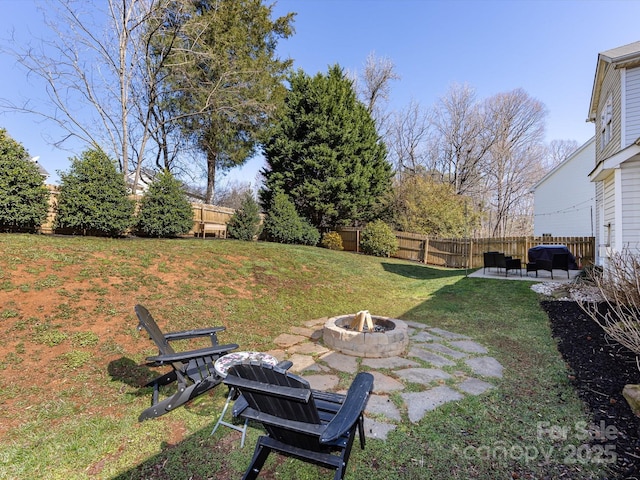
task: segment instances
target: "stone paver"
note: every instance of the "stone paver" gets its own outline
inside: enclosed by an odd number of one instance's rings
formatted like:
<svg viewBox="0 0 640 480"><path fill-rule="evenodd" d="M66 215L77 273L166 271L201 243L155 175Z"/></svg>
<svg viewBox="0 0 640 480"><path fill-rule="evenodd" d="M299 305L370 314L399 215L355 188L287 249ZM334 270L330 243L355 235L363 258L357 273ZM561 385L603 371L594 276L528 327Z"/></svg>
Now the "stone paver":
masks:
<svg viewBox="0 0 640 480"><path fill-rule="evenodd" d="M472 395L477 395L481 394L490 389L495 388L493 384L474 378L469 378L458 384L457 388L465 393Z"/></svg>
<svg viewBox="0 0 640 480"><path fill-rule="evenodd" d="M429 352L421 348L415 346L410 349L408 353L408 357L414 357L429 363L437 367L450 366L456 365L454 362L433 352Z"/></svg>
<svg viewBox="0 0 640 480"><path fill-rule="evenodd" d="M328 317L323 317L321 318L309 320L304 323L304 325L310 328L317 327L322 327L326 322L328 319Z"/></svg>
<svg viewBox="0 0 640 480"><path fill-rule="evenodd" d="M356 357L350 356L336 352L330 351L319 358L326 363L332 368L336 370L348 373L355 373L357 370L357 361Z"/></svg>
<svg viewBox="0 0 640 480"><path fill-rule="evenodd" d="M410 340L416 342L429 342L440 341L444 339L441 337L436 336L428 332L424 331L420 331L420 332L410 337Z"/></svg>
<svg viewBox="0 0 640 480"><path fill-rule="evenodd" d="M332 370L329 367L315 363L314 364L308 367L303 370L304 373L310 372L317 373L324 372L328 372Z"/></svg>
<svg viewBox="0 0 640 480"><path fill-rule="evenodd" d="M368 417L364 417L364 422L365 434L367 438L376 438L382 440L386 440L389 433L397 428L397 425L378 421Z"/></svg>
<svg viewBox="0 0 640 480"><path fill-rule="evenodd" d="M305 336L305 337L310 338L312 334L316 331L314 328L304 327L293 326L290 330L293 334Z"/></svg>
<svg viewBox="0 0 640 480"><path fill-rule="evenodd" d="M481 345L476 342L469 340L462 340L458 341L453 341L449 343L452 347L461 350L471 353L475 353L484 354L488 353L488 351L485 347Z"/></svg>
<svg viewBox="0 0 640 480"><path fill-rule="evenodd" d="M465 362L472 370L475 374L488 377L502 378L503 367L497 360L491 357L477 357L475 358L471 358L465 361Z"/></svg>
<svg viewBox="0 0 640 480"><path fill-rule="evenodd" d="M391 377L375 371L370 372L374 377L374 387L373 391L376 393L382 393L396 391L404 389L404 385L397 380Z"/></svg>
<svg viewBox="0 0 640 480"><path fill-rule="evenodd" d="M339 381L339 377L336 375L322 374L317 375L305 375L303 378L308 381L312 389L321 390L332 390L338 385Z"/></svg>
<svg viewBox="0 0 640 480"><path fill-rule="evenodd" d="M451 340L466 340L470 339L468 336L448 331L440 328L435 327L429 329L430 332L441 337Z"/></svg>
<svg viewBox="0 0 640 480"><path fill-rule="evenodd" d="M390 420L401 421L401 416L400 412L394 403L390 399L387 395L382 395L372 394L369 399L367 404L366 411L368 413L376 415L382 415Z"/></svg>
<svg viewBox="0 0 640 480"><path fill-rule="evenodd" d="M409 368L395 372L400 378L408 382L417 383L425 385L428 385L435 381L442 380L446 380L452 378L450 374L438 369L420 368Z"/></svg>
<svg viewBox="0 0 640 480"><path fill-rule="evenodd" d="M279 346L284 348L288 348L296 344L306 340L306 337L300 335L296 335L284 333L274 339L274 343Z"/></svg>
<svg viewBox="0 0 640 480"><path fill-rule="evenodd" d="M404 320L407 325L412 328L417 329L421 329L428 328L428 325L421 323L409 320Z"/></svg>
<svg viewBox="0 0 640 480"><path fill-rule="evenodd" d="M319 355L324 354L331 351L329 349L317 343L309 342L305 342L291 346L288 350L291 353L297 353L311 355Z"/></svg>
<svg viewBox="0 0 640 480"><path fill-rule="evenodd" d="M416 362L402 357L394 356L393 357L381 358L366 358L362 359L361 364L370 368L379 369L391 369L403 367L416 367L420 365Z"/></svg>
<svg viewBox="0 0 640 480"><path fill-rule="evenodd" d="M465 353L458 350L455 350L439 343L435 343L431 344L427 344L421 345L421 348L427 349L439 353L446 355L455 359L459 359L468 357L470 355L467 353Z"/></svg>
<svg viewBox="0 0 640 480"><path fill-rule="evenodd" d="M275 357L278 361L282 361L285 360L287 355L285 351L281 349L273 349L275 350L270 350L266 352L264 352Z"/></svg>
<svg viewBox="0 0 640 480"><path fill-rule="evenodd" d="M301 372L315 363L314 358L308 355L297 354L293 354L288 358L293 364L289 371L296 373Z"/></svg>
<svg viewBox="0 0 640 480"><path fill-rule="evenodd" d="M449 387L445 386L441 386L422 392L414 392L400 394L407 406L408 416L411 422L415 423L422 419L426 413L448 402L453 401L461 400L463 395Z"/></svg>

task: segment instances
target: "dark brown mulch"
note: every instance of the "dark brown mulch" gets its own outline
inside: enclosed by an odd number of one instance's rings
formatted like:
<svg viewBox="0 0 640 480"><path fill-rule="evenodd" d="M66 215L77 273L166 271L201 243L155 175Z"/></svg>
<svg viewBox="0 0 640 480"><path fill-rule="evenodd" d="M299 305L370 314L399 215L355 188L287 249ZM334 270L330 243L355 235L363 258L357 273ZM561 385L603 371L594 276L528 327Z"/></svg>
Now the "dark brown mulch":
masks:
<svg viewBox="0 0 640 480"><path fill-rule="evenodd" d="M558 349L572 372L571 381L580 397L591 411L595 425L608 427L616 433L604 441L613 445L617 460L611 467L612 473L609 479L640 479L640 419L633 414L622 394L625 384L640 384L640 374L635 355L626 348L607 337L599 325L585 314L576 302L564 301L543 301L542 306L549 316L553 334L558 342Z"/></svg>

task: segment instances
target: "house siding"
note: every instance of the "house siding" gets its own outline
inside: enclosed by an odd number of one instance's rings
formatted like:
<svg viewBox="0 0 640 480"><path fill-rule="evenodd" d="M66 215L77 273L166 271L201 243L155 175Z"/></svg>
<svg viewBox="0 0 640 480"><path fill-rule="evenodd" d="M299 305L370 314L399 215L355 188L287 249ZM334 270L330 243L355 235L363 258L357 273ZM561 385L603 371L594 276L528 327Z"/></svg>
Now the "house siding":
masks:
<svg viewBox="0 0 640 480"><path fill-rule="evenodd" d="M595 182L595 212L594 216L595 220L595 229L596 251L596 262L599 266L603 264L603 254L602 250L603 244L603 240L605 237L603 205L604 194L603 189L603 182Z"/></svg>
<svg viewBox="0 0 640 480"><path fill-rule="evenodd" d="M608 247L614 247L615 245L615 175L612 174L603 181L603 188L604 216L603 220L604 230L604 235L602 239L602 244Z"/></svg>
<svg viewBox="0 0 640 480"><path fill-rule="evenodd" d="M625 73L625 101L626 105L625 112L625 132L623 148L627 147L636 141L640 136L640 67L627 69Z"/></svg>
<svg viewBox="0 0 640 480"><path fill-rule="evenodd" d="M640 248L640 161L634 161L626 162L621 166L622 170L621 182L622 186L622 219L623 217L622 227L623 247L628 247L635 250Z"/></svg>
<svg viewBox="0 0 640 480"><path fill-rule="evenodd" d="M594 236L594 225L593 220L595 200L595 186L589 179L587 175L595 160L595 139L592 138L552 171L534 188L534 236L549 234L553 236Z"/></svg>
<svg viewBox="0 0 640 480"><path fill-rule="evenodd" d="M621 103L622 99L621 84L621 70L617 70L608 64L606 73L603 80L602 88L597 111L596 126L596 161L598 162L609 157L621 149ZM600 114L606 103L610 95L612 99L612 115L611 138L605 148L602 148L601 127L601 121Z"/></svg>

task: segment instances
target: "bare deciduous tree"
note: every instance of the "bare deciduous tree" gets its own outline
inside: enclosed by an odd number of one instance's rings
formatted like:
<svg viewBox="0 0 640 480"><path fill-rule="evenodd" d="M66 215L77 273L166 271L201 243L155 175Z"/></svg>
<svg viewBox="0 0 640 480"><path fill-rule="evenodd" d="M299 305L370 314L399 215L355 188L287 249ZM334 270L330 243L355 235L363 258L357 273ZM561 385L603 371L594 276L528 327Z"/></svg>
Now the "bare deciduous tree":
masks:
<svg viewBox="0 0 640 480"><path fill-rule="evenodd" d="M480 166L488 151L493 144L495 138L494 133L486 127L485 114L476 100L476 95L474 89L467 85L461 85L453 84L446 95L441 98L434 108L432 119L432 125L435 134L433 142L435 155L434 164L443 175L443 180L452 184L457 194L467 195L474 192L481 180L480 171Z"/></svg>
<svg viewBox="0 0 640 480"><path fill-rule="evenodd" d="M544 153L542 149L546 111L544 104L529 96L523 89L517 89L510 92L495 95L486 101L486 118L493 140L488 156L484 165L484 174L491 192L492 222L491 228L493 236L504 236L509 233L509 222L521 199L527 195L536 178L531 175L532 167L539 163Z"/></svg>
<svg viewBox="0 0 640 480"><path fill-rule="evenodd" d="M578 142L574 140L552 140L547 147L547 157L545 167L549 171L565 160L577 150L579 146Z"/></svg>
<svg viewBox="0 0 640 480"><path fill-rule="evenodd" d="M391 81L400 79L400 77L395 71L395 66L392 60L386 57L377 57L373 51L368 56L366 60L364 69L360 76L360 80L357 84L357 92L361 100L365 105L368 111L375 121L378 132L384 136L386 132L388 119L389 116L386 110L386 105L389 99L389 95L391 90Z"/></svg>
<svg viewBox="0 0 640 480"><path fill-rule="evenodd" d="M28 100L19 104L5 99L1 102L3 108L39 116L61 127L67 134L53 143L59 147L68 139L74 137L91 145L99 145L117 158L122 172L128 172L130 159L144 156L145 143L148 138L148 130L134 119L132 92L132 84L142 81L136 68L145 53L138 48L142 45L147 19L163 4L165 0L108 0L104 2L91 2L72 0L51 0L42 6L43 15L51 36L43 38L21 50L9 51L30 74L42 80L46 87L46 97L41 104ZM138 144L132 149L131 138L137 138Z"/></svg>
<svg viewBox="0 0 640 480"><path fill-rule="evenodd" d="M418 102L412 101L405 110L393 114L393 120L390 124L386 137L389 154L398 174L403 175L413 175L421 171L425 171L429 169L428 163L429 155L428 151L429 121L428 115Z"/></svg>

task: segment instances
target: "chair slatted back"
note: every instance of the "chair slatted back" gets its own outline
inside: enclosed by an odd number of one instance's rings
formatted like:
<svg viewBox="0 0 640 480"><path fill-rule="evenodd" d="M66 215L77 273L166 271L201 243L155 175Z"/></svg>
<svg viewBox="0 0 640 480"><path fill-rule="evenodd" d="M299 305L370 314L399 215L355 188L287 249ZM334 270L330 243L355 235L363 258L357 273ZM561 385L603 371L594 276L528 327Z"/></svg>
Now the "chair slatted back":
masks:
<svg viewBox="0 0 640 480"><path fill-rule="evenodd" d="M157 345L160 354L165 354L176 353L167 340L148 310L143 305L135 305L135 311L139 321L138 330L144 328L147 332L152 340Z"/></svg>
<svg viewBox="0 0 640 480"><path fill-rule="evenodd" d="M286 421L290 420L311 425L317 425L318 431L324 428L308 382L302 378L275 367L255 364L241 364L230 368L227 378L233 375L248 380L253 380L262 384L257 392L255 388L250 390L239 388L251 409L280 418ZM270 437L287 444L312 451L324 451L328 448L319 443L319 433L315 435L297 431L287 426L263 422L264 427ZM287 396L278 395L277 386L287 391ZM293 393L297 390L301 391L297 394Z"/></svg>
<svg viewBox="0 0 640 480"><path fill-rule="evenodd" d="M244 363L230 367L228 375L234 375L245 379L259 382L265 384L264 390L259 392L253 391L246 391L242 392L250 407L260 412L267 413L288 420L292 420L315 424L320 424L320 418L312 395L308 395L308 400L285 398L270 390L269 385L279 386L310 391L309 383L302 378L278 368L270 368L256 364Z"/></svg>

